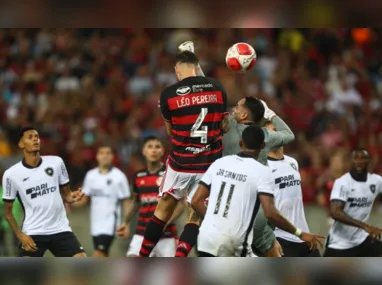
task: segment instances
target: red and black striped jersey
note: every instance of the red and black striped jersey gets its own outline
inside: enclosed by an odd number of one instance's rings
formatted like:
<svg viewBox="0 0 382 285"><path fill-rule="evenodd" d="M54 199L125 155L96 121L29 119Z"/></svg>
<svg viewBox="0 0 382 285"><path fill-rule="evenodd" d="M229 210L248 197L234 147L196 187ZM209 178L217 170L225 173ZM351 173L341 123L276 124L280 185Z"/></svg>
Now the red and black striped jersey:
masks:
<svg viewBox="0 0 382 285"><path fill-rule="evenodd" d="M153 215L156 208L158 202L159 188L163 176L165 172L165 165L155 173L150 173L147 168L138 172L134 175L132 191L135 199L140 202L139 216L136 230L136 234L140 235L144 235L147 224L150 220ZM166 229L162 237L176 237L176 228L174 224L170 224Z"/></svg>
<svg viewBox="0 0 382 285"><path fill-rule="evenodd" d="M222 133L220 126L227 109L227 102L226 93L222 85L215 79L198 76L186 78L173 85L170 86L163 91L160 98L160 104L161 112L165 120L171 124L172 130L172 148L169 157L169 164L175 171L186 172L204 173L213 162L222 156L223 145L222 144Z"/></svg>

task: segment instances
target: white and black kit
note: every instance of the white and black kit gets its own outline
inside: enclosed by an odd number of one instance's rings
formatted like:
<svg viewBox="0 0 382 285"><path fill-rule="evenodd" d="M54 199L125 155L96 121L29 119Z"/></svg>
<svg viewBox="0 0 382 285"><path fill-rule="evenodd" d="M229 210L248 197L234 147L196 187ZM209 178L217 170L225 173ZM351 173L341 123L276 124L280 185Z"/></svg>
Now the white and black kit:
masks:
<svg viewBox="0 0 382 285"><path fill-rule="evenodd" d="M34 241L38 249L36 252L27 252L20 245L20 256L42 257L47 249L54 255L60 257L71 257L84 251L69 225L63 200L59 188L69 183L69 177L64 162L60 157L54 156L42 156L40 161L36 167L32 167L26 164L24 160L11 167L4 173L3 180L3 201L14 201L17 197L24 211L24 219L22 227L22 232L31 237Z"/></svg>
<svg viewBox="0 0 382 285"><path fill-rule="evenodd" d="M93 238L94 249L108 254L111 245L114 239L116 228L121 222L121 201L130 197L131 196L127 177L122 171L115 167L113 167L106 173L101 173L98 167L91 170L86 174L82 190L84 194L90 198L91 207L90 212L91 230L91 234Z"/></svg>

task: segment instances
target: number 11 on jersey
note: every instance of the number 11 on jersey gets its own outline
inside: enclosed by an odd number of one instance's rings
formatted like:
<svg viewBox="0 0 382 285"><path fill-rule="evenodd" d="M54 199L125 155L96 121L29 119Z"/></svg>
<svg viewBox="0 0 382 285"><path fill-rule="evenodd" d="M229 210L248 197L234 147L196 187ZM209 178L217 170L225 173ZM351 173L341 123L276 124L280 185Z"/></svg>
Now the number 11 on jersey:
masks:
<svg viewBox="0 0 382 285"><path fill-rule="evenodd" d="M200 113L194 124L191 129L190 136L194 138L199 137L201 138L201 142L202 144L206 144L207 143L208 135L208 126L201 126L201 125L203 122L208 113L208 108L202 108Z"/></svg>
<svg viewBox="0 0 382 285"><path fill-rule="evenodd" d="M228 214L232 198L235 187L235 185L231 184L226 203L225 208L223 213L223 217L226 218ZM220 190L218 196L215 209L214 212L214 214L218 214L219 213L222 197L224 193L226 185L226 182L222 182Z"/></svg>

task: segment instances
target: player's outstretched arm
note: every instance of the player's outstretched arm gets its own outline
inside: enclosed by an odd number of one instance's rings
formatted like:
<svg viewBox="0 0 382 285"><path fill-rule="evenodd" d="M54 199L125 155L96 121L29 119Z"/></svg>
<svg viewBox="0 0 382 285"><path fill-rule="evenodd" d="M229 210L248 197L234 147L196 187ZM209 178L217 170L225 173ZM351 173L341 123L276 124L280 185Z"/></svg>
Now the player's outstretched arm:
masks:
<svg viewBox="0 0 382 285"><path fill-rule="evenodd" d="M369 233L370 236L375 239L381 239L382 229L369 225L353 218L344 212L345 202L340 200L332 200L330 204L330 209L331 217L335 220L341 223L351 226L357 227L362 229Z"/></svg>
<svg viewBox="0 0 382 285"><path fill-rule="evenodd" d="M323 242L320 240L325 238L325 236L313 234L302 232L292 224L276 209L273 196L271 196L268 194L260 194L259 196L264 210L264 214L273 225L277 227L298 237L309 244L311 249L313 250L317 249L317 246L323 247Z"/></svg>
<svg viewBox="0 0 382 285"><path fill-rule="evenodd" d="M195 53L194 50L194 43L191 41L187 41L183 43L178 47L178 48L180 52L187 51L191 51L189 52ZM205 75L202 70L200 66L200 64L199 63L195 70L196 75L199 76L205 77Z"/></svg>
<svg viewBox="0 0 382 285"><path fill-rule="evenodd" d="M265 109L264 118L272 122L275 127L276 131L273 131L267 130L266 135L268 135L268 142L267 144L271 147L276 147L280 146L285 145L291 142L295 139L295 135L286 123L270 109L269 109L267 105L264 101L260 100L263 104Z"/></svg>

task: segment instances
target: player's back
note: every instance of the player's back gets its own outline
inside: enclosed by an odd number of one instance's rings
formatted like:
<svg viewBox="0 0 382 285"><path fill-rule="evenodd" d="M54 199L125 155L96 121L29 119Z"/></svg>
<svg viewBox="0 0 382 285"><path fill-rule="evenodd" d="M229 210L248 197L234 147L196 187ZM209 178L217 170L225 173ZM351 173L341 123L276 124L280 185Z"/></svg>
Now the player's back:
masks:
<svg viewBox="0 0 382 285"><path fill-rule="evenodd" d="M225 90L219 82L211 78L197 76L186 78L175 84L167 88L162 92L160 101L161 111L164 119L170 123L172 128L172 149L169 158L171 167L175 170L186 172L197 172L202 173L206 171L211 163L222 156L223 147L222 144L222 134L220 126L227 108L227 103Z"/></svg>
<svg viewBox="0 0 382 285"><path fill-rule="evenodd" d="M240 154L238 155L227 156L216 161L211 167L213 171L212 176L210 193L208 207L206 215L202 225L201 231L216 230L231 238L239 240L247 240L248 236L252 229L254 219L259 209L260 203L257 196L259 192L264 192L262 178L270 176L270 169L262 165L253 158L244 157ZM273 184L268 184L269 188L266 192L272 192Z"/></svg>

